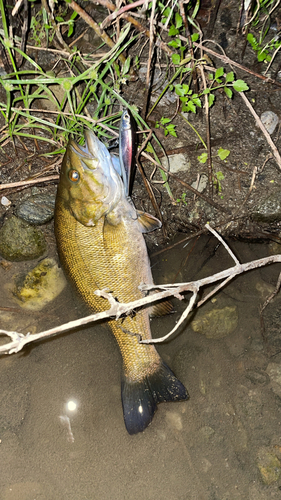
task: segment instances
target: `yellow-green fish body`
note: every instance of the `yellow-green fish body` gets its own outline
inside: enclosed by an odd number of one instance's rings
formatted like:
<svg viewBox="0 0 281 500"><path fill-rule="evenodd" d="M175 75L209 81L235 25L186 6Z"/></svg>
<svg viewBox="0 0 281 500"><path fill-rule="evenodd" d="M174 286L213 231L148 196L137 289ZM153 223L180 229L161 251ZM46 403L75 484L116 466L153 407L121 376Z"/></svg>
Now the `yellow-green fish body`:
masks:
<svg viewBox="0 0 281 500"><path fill-rule="evenodd" d="M120 177L113 167L110 155L104 145L90 132L86 131L86 148L80 148L72 141L68 144L63 162L56 203L55 230L59 255L64 268L87 304L95 311L103 311L109 308L108 302L95 294L95 290L107 289L120 302L129 302L144 297L138 287L140 283L153 283L143 232L158 226L158 220L146 214L137 212L132 203L124 194L124 187ZM188 395L185 388L163 362L153 345L139 344L139 334L143 340L151 338L148 309L144 309L131 316L109 321L109 325L119 345L123 360L122 400L125 423L128 433L133 434L143 430L151 422L157 403L163 401L187 399Z"/></svg>

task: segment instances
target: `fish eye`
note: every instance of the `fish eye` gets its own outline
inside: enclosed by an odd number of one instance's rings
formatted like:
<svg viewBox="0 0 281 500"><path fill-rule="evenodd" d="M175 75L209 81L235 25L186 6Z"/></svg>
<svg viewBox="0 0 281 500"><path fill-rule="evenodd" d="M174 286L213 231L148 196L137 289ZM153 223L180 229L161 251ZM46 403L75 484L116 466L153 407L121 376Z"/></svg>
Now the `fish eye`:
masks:
<svg viewBox="0 0 281 500"><path fill-rule="evenodd" d="M77 170L72 170L74 169L70 170L68 175L69 179L73 182L78 182L80 178L80 176Z"/></svg>

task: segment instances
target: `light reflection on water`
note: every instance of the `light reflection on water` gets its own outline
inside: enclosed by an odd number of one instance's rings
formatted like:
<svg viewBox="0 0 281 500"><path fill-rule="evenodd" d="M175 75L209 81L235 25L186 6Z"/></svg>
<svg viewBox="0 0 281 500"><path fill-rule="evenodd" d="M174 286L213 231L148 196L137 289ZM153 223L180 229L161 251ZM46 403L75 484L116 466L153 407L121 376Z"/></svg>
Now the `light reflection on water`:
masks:
<svg viewBox="0 0 281 500"><path fill-rule="evenodd" d="M190 394L190 400L186 402L160 405L151 425L143 434L128 436L124 426L120 394L121 358L114 339L107 327L98 325L35 344L21 353L0 358L0 461L1 465L0 486L0 500L65 499L71 500L144 499L208 500L228 498L235 500L262 498L263 492L277 499L278 482L266 487L261 484L256 462L256 454L260 446L269 446L273 436L279 436L279 411L268 385L254 384L246 377L249 370L262 372L266 369L268 358L262 344L259 317L260 297L256 287L257 283L272 282L279 272L275 269L259 270L240 277L221 293L237 305L239 312L239 328L230 336L219 340L207 339L187 328L170 342L158 347L160 354L186 386ZM221 248L208 259L217 243L209 239L201 239L184 269L180 269L180 263L185 260L189 249L176 248L158 258L153 268L157 282L181 281L211 274L233 264ZM78 317L86 312L68 287L58 299L39 314L14 314L11 321L19 328L21 321L25 328L35 325L38 331ZM268 246L235 244L239 257L244 253L243 262L268 254ZM153 320L154 335L161 335L172 327L184 305L177 303L175 315ZM0 302L4 305L12 307L13 299L5 294ZM1 269L1 278L6 279L7 275Z"/></svg>

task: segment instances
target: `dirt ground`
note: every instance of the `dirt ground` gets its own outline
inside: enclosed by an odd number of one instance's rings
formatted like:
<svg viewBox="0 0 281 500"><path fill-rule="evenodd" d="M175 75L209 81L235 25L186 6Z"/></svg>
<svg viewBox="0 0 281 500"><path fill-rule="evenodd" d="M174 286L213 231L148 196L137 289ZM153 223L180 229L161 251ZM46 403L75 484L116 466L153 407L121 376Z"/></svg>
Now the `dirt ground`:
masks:
<svg viewBox="0 0 281 500"><path fill-rule="evenodd" d="M280 293L275 297L261 315L260 308L276 284L281 265L275 264L245 274L235 279L199 310L204 314L215 308L235 307L237 322L234 329L219 338L194 331L192 323L200 313L195 312L171 340L156 348L188 390L191 398L186 402L160 405L151 425L141 434L129 437L124 426L120 396L121 358L114 338L105 324L85 328L34 344L17 354L0 357L0 500L106 499L245 500L279 500L281 487L281 376ZM173 246L181 240L202 229L207 221L213 221L224 235L233 237L226 240L242 263L279 252L280 221L260 222L251 217L254 207L273 193L278 198L281 185L280 170L273 159L266 161L270 148L238 93L231 101L219 93L210 115L214 171L222 171L224 175L220 193L214 192L214 201L227 210L227 214L190 193L171 177L169 184L175 200L184 197L185 202L173 203L163 187L157 183L156 197L159 202L168 239L158 230L147 237L154 279L157 284L189 281L210 275L233 265L231 258L212 235L204 235ZM38 261L10 263L0 258L1 295L0 302L1 329L35 333L85 315L87 311L68 284L60 296L39 312L33 313L21 309L14 297L13 288L17 276L32 269ZM159 129L155 130L167 151L184 152L190 163L189 170L176 174L189 185L208 170L196 158L202 152L197 137L178 115L174 120L179 138L165 137ZM32 143L28 143L28 152L18 143L16 158L10 144L0 153L1 165L1 183L19 181L47 168L49 161L39 156ZM228 56L239 63L245 42L241 35L236 36L237 17L236 2L230 0L221 3L212 39L223 43ZM235 68L236 77L245 80L251 89L246 93L258 115L267 110L274 111L280 118L280 88ZM174 326L186 304L175 300L175 314L152 320L152 337L160 337ZM0 207L1 222L15 212L20 200L35 188L17 188L2 192L11 202L10 208ZM138 208L154 213L138 172L134 183L133 200ZM124 90L127 100L141 107L143 100L143 83L139 80ZM52 221L42 227L47 243L46 255L58 261ZM265 66L258 62L251 48L247 46L242 64L261 74ZM162 116L174 116L176 103L157 107L149 123L152 128ZM187 117L205 139L206 133L204 112ZM231 151L226 162L219 160L215 155L220 146ZM56 182L36 187L40 192L56 193ZM254 188L245 202L251 182L254 166L257 170ZM279 127L272 136L276 146L280 146ZM67 409L69 400L76 404L75 412ZM279 65L278 57L271 71L272 76ZM153 168L144 163L148 177ZM206 13L201 12L201 22L206 24ZM223 65L214 58L215 67Z"/></svg>

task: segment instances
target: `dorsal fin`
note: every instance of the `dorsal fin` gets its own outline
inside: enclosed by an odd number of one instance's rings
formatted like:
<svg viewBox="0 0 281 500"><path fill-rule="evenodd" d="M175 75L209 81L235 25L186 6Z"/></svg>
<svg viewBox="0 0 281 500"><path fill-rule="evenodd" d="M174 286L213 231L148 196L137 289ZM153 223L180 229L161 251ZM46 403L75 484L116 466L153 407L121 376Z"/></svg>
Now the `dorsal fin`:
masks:
<svg viewBox="0 0 281 500"><path fill-rule="evenodd" d="M140 228L143 233L147 233L159 228L163 225L162 224L159 219L145 212L139 211L137 211L137 219L140 226Z"/></svg>

